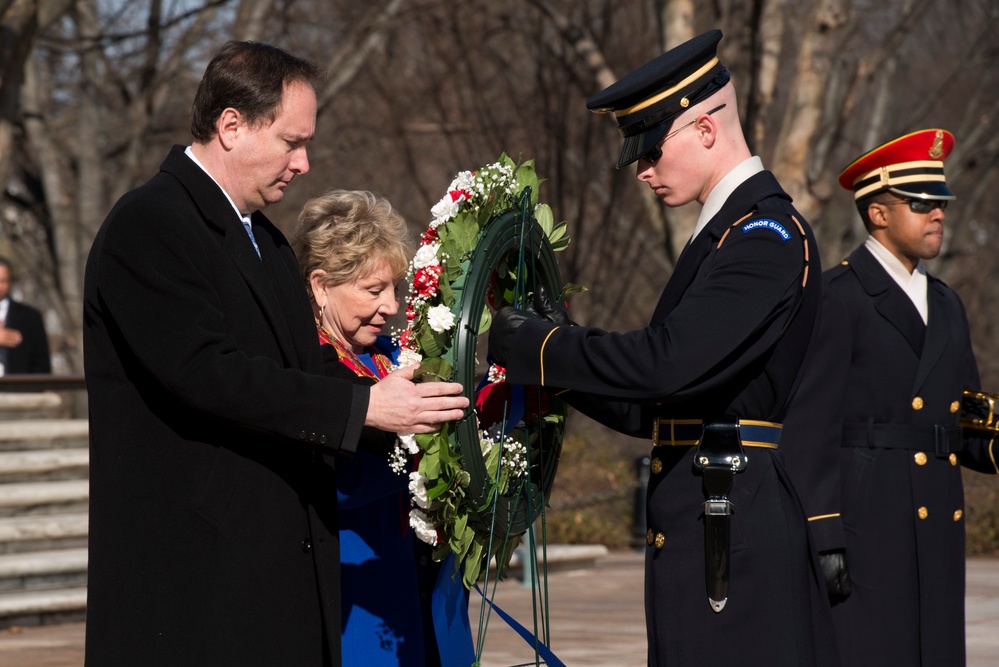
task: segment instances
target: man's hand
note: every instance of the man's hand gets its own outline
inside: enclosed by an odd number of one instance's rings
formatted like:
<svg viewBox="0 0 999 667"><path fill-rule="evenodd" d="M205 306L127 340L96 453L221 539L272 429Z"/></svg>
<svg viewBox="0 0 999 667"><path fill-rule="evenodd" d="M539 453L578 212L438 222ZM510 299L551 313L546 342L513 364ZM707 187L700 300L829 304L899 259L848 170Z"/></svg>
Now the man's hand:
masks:
<svg viewBox="0 0 999 667"><path fill-rule="evenodd" d="M820 552L820 563L826 583L830 603L835 604L845 601L852 592L852 585L850 579L844 549Z"/></svg>
<svg viewBox="0 0 999 667"><path fill-rule="evenodd" d="M567 311L563 305L550 301L544 286L538 286L534 296L534 311L546 320L560 326L568 326L572 324Z"/></svg>
<svg viewBox="0 0 999 667"><path fill-rule="evenodd" d="M13 329L0 326L0 346L12 348L20 345L22 341L22 336L20 331Z"/></svg>
<svg viewBox="0 0 999 667"><path fill-rule="evenodd" d="M427 433L439 430L442 423L462 418L469 403L468 398L459 395L463 387L457 383L433 382L412 382L417 366L407 366L388 374L371 387L365 425L396 433Z"/></svg>
<svg viewBox="0 0 999 667"><path fill-rule="evenodd" d="M520 310L507 306L497 311L490 326L488 342L490 356L499 365L506 366L510 354L517 329L527 320L544 320L541 316L532 310Z"/></svg>

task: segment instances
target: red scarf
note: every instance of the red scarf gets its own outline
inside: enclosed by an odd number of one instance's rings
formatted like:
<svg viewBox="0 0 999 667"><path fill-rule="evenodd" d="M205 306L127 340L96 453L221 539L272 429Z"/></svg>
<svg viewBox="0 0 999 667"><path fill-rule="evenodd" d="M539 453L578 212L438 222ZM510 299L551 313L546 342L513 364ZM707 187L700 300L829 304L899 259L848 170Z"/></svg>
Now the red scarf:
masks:
<svg viewBox="0 0 999 667"><path fill-rule="evenodd" d="M339 340L331 335L322 325L317 322L317 327L320 344L329 344L333 346L337 353L339 361L360 377L367 377L377 380L383 377L391 371L393 365L390 359L377 351L371 346L365 351L369 354L378 373L373 372L353 351L348 348Z"/></svg>

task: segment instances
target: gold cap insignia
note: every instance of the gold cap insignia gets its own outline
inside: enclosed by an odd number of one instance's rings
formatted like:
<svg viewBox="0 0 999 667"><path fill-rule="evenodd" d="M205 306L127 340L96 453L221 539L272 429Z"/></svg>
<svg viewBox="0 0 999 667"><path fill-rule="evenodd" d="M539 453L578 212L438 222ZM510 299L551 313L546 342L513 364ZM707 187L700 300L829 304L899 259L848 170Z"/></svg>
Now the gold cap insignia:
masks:
<svg viewBox="0 0 999 667"><path fill-rule="evenodd" d="M889 170L887 166L882 166L879 169L880 186L884 187L890 187L890 174Z"/></svg>
<svg viewBox="0 0 999 667"><path fill-rule="evenodd" d="M935 134L934 140L928 154L929 157L935 160L939 160L943 155L943 130L937 130Z"/></svg>

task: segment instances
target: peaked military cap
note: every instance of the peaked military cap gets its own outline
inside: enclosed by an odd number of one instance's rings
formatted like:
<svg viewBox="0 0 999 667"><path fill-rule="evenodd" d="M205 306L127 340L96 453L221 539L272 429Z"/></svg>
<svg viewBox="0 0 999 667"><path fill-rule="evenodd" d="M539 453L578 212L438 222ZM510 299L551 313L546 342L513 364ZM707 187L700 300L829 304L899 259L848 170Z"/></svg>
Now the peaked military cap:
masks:
<svg viewBox="0 0 999 667"><path fill-rule="evenodd" d="M703 34L679 45L645 64L587 100L587 108L596 113L615 113L624 142L616 167L621 168L635 161L659 143L670 129L675 118L686 109L711 95L728 82L730 73L718 60L716 51L723 32L716 29Z"/></svg>
<svg viewBox="0 0 999 667"><path fill-rule="evenodd" d="M949 200L957 198L948 187L945 178L943 161L953 149L956 140L950 132L940 129L927 129L905 135L870 151L854 161L841 172L838 181L843 188L853 191L856 200L886 191L905 197L934 200Z"/></svg>

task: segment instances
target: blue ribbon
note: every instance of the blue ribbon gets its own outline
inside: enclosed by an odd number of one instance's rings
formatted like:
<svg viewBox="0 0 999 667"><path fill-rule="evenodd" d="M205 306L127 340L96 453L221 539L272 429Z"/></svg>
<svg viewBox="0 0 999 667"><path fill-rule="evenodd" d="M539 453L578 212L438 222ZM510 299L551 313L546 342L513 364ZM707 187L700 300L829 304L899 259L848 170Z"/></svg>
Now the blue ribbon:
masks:
<svg viewBox="0 0 999 667"><path fill-rule="evenodd" d="M503 620L516 632L524 639L526 643L534 649L537 655L543 658L548 667L565 667L564 663L556 657L554 653L529 630L504 611L487 597L476 584L475 589L498 615Z"/></svg>
<svg viewBox="0 0 999 667"><path fill-rule="evenodd" d="M475 652L472 639L468 610L468 592L463 585L460 574L455 573L455 557L452 552L442 563L432 597L432 619L442 667L468 667L475 662Z"/></svg>

